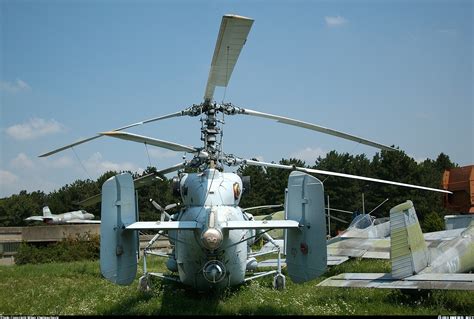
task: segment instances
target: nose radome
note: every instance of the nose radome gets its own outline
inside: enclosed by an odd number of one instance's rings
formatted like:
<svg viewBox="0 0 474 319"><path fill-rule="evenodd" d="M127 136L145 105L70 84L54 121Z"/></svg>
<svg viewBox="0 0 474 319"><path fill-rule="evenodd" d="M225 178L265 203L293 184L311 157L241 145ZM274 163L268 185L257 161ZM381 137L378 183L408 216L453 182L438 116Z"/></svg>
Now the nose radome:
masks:
<svg viewBox="0 0 474 319"><path fill-rule="evenodd" d="M214 228L210 228L203 232L201 238L203 245L207 248L211 250L215 250L216 249L221 245L223 238L222 234L218 229Z"/></svg>

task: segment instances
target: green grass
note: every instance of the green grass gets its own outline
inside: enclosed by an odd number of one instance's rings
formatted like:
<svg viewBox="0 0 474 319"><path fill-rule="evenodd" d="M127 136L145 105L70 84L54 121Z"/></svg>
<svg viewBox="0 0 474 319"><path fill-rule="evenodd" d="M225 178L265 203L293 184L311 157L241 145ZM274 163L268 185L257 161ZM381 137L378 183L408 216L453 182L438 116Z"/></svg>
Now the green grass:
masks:
<svg viewBox="0 0 474 319"><path fill-rule="evenodd" d="M474 301L472 292L460 291L424 291L407 294L399 290L383 289L315 287L321 280L335 274L343 272L387 272L390 266L388 262L376 260L353 260L332 268L321 278L302 284L294 284L287 276L287 289L283 291L272 290L272 277L262 278L234 288L226 290L219 294L201 294L179 284L153 280L151 292L145 293L137 291L139 274L131 286L117 286L103 279L100 274L98 261L82 261L66 263L53 263L33 265L0 266L0 314L7 315L85 315L92 314L105 315L120 314L147 315L213 314L232 315L273 315L277 314L314 315L373 315L377 314L426 315L470 315L474 314ZM153 270L164 270L164 262L153 262Z"/></svg>

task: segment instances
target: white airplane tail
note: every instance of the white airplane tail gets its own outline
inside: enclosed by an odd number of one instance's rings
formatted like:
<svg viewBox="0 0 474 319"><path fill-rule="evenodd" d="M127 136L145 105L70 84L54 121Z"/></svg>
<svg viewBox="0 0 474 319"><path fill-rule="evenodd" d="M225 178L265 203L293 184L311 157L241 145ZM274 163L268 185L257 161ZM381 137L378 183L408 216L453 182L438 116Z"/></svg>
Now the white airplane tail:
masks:
<svg viewBox="0 0 474 319"><path fill-rule="evenodd" d="M52 214L48 206L44 206L43 209L43 217L51 217L52 215Z"/></svg>
<svg viewBox="0 0 474 319"><path fill-rule="evenodd" d="M429 265L428 251L413 204L409 199L404 203L397 205L390 210L391 244L392 277L399 279L411 276L418 273Z"/></svg>

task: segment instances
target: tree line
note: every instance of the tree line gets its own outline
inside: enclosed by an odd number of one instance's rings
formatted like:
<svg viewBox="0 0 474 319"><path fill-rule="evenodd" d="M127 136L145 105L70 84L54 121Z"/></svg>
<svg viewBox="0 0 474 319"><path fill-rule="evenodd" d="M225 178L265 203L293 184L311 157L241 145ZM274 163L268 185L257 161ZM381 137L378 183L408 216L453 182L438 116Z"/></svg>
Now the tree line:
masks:
<svg viewBox="0 0 474 319"><path fill-rule="evenodd" d="M345 178L313 174L324 183L325 197L329 195L330 207L353 212L361 212L365 207L365 212L370 212L387 198L390 199L371 214L377 217L388 217L390 208L409 199L413 201L424 232L440 230L444 227L443 215L448 213L442 205L442 194L433 192ZM457 166L446 154L442 153L434 160L428 159L418 163L402 151L382 151L370 159L364 154L355 155L331 151L324 157L316 158L313 165L308 165L302 160L293 158L280 160L279 164L290 165L383 179L436 188L440 188L443 170ZM57 214L79 209L78 202L94 195L99 194L103 183L118 172L108 171L96 180L78 180L47 194L40 190L29 193L24 190L9 197L0 199L0 226L26 226L25 218L32 215L41 215L43 206L49 206L53 214ZM250 176L251 188L243 193L240 207L248 207L284 203L284 194L290 170L252 166L242 166L236 172L243 176ZM140 220L155 220L159 218L159 213L148 200L152 198L162 206L181 201L179 197L173 194L170 179L162 176L163 180L158 180L149 186L138 189L138 204L140 212ZM100 217L100 203L85 209L90 213ZM149 167L141 174L130 172L136 178L156 171L155 167ZM331 221L332 231L345 228L347 224ZM333 212L334 216L350 221L350 216ZM266 214L270 211L255 211L255 214ZM362 201L362 193L364 198L364 205Z"/></svg>

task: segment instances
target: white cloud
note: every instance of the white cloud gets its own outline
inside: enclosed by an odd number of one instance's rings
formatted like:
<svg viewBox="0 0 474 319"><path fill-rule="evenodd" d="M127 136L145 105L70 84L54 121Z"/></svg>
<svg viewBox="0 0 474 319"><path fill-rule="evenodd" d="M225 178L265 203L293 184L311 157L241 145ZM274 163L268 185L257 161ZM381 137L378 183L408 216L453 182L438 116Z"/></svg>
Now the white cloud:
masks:
<svg viewBox="0 0 474 319"><path fill-rule="evenodd" d="M0 81L0 91L11 93L17 93L21 91L26 91L31 90L31 88L28 83L20 79L17 79L17 80L13 82L5 81Z"/></svg>
<svg viewBox="0 0 474 319"><path fill-rule="evenodd" d="M314 149L310 147L305 148L292 153L290 157L298 159L300 159L306 162L306 164L312 165L320 155L323 159L326 155L327 153L328 152L318 147Z"/></svg>
<svg viewBox="0 0 474 319"><path fill-rule="evenodd" d="M325 19L324 17L327 26L330 27L339 27L344 25L348 23L348 20L343 17L338 15L339 16L325 16Z"/></svg>
<svg viewBox="0 0 474 319"><path fill-rule="evenodd" d="M157 148L149 148L148 151L151 158L158 159L170 158L177 157L178 155L182 155L180 153L169 150L165 150Z"/></svg>
<svg viewBox="0 0 474 319"><path fill-rule="evenodd" d="M48 158L44 158L44 157L39 159L44 166L48 168L52 168L56 169L61 168L66 168L74 166L74 161L71 157L67 156L60 156L62 157L52 160L54 159Z"/></svg>
<svg viewBox="0 0 474 319"><path fill-rule="evenodd" d="M27 155L23 153L19 153L15 158L11 160L11 164L14 168L23 169L30 169L34 167L34 163L33 162Z"/></svg>
<svg viewBox="0 0 474 319"><path fill-rule="evenodd" d="M29 140L37 138L43 136L60 132L64 129L62 125L53 119L47 120L40 118L33 118L28 121L24 123L18 124L11 126L6 129L6 133L13 138L17 140Z"/></svg>
<svg viewBox="0 0 474 319"><path fill-rule="evenodd" d="M104 160L102 155L100 152L96 152L88 159L83 163L87 171L91 174L100 175L108 171L128 171L137 172L141 174L145 169L139 167L134 164L129 162L115 163L110 161Z"/></svg>
<svg viewBox="0 0 474 319"><path fill-rule="evenodd" d="M0 186L6 186L17 182L18 181L18 177L12 173L8 171L2 170L0 170Z"/></svg>

